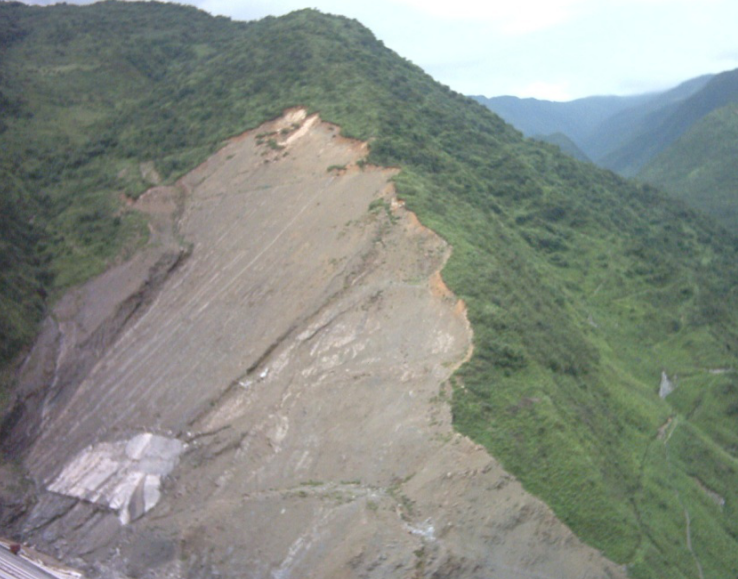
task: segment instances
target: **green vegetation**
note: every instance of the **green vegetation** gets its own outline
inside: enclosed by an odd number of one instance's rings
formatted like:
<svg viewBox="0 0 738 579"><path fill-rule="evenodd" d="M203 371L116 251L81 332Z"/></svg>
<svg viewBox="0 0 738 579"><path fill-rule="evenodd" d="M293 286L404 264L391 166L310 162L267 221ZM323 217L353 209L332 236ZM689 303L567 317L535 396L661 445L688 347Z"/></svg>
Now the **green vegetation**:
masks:
<svg viewBox="0 0 738 579"><path fill-rule="evenodd" d="M654 95L639 95L637 96L592 96L564 102L541 100L533 98L520 98L512 96L496 96L491 98L476 96L470 97L484 105L528 136L563 134L580 146L599 133L602 125L620 112L638 107L652 99ZM587 149L588 157L592 158Z"/></svg>
<svg viewBox="0 0 738 579"><path fill-rule="evenodd" d="M632 123L625 119L625 124L634 124L628 139L621 139L620 144L598 159L602 165L617 171L622 175L634 176L652 159L665 150L703 118L713 111L738 101L738 70L721 73L710 78L708 82L698 90L682 100L665 104ZM700 79L694 79L668 92L663 96L685 94L684 89L690 90L700 85ZM616 127L610 126L610 131Z"/></svg>
<svg viewBox="0 0 738 579"><path fill-rule="evenodd" d="M558 146L562 151L577 160L587 162L592 162L583 151L568 137L563 133L557 132L549 135L535 135L534 138L547 143Z"/></svg>
<svg viewBox="0 0 738 579"><path fill-rule="evenodd" d="M697 123L685 134L659 156L650 162L639 174L639 178L658 185L691 205L709 213L728 228L735 229L738 225L738 167L735 162L738 157L738 104L733 103L712 112Z"/></svg>
<svg viewBox="0 0 738 579"><path fill-rule="evenodd" d="M383 211L389 220L390 223L395 224L398 219L392 212L391 206L384 198L379 198L374 200L369 204L368 209L370 213L378 213L381 211Z"/></svg>
<svg viewBox="0 0 738 579"><path fill-rule="evenodd" d="M454 377L453 413L456 427L487 447L531 491L544 498L581 538L628 566L634 578L697 577L696 555L707 577L733 577L738 573L738 409L738 382L734 373L709 373L711 369L738 368L737 243L719 226L659 193L563 155L556 147L525 139L482 106L433 81L418 68L387 49L357 22L307 10L253 23L236 23L173 4L105 2L83 7L0 4L0 24L6 49L1 67L2 120L3 218L3 310L2 345L6 359L28 340L41 313L43 292L53 295L99 270L142 237L140 220L122 207L121 192L134 197L147 187L140 166L151 161L164 180L170 182L205 158L223 139L249 129L297 104L342 127L343 135L372 140L368 163L401 167L396 190L423 222L448 240L455 250L443 274L451 289L465 299L474 331L474 356ZM664 402L657 395L661 370L679 376L676 391ZM685 539L685 509L690 514L693 554L688 551ZM668 443L657 435L671 417Z"/></svg>

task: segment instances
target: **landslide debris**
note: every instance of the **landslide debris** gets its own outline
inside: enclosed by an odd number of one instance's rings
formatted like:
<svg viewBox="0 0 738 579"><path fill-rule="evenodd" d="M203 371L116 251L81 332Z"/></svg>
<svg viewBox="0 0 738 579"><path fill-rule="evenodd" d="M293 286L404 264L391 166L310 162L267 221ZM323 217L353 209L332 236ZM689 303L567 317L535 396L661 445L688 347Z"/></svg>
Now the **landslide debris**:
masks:
<svg viewBox="0 0 738 579"><path fill-rule="evenodd" d="M92 577L521 577L622 577L622 571L576 539L542 502L532 497L481 448L451 429L448 376L470 353L471 335L464 307L445 287L438 274L451 249L401 206L389 181L395 171L356 163L366 156L366 144L340 137L337 128L294 108L278 119L234 140L170 188L156 187L140 199L141 207L162 207L161 199L182 199L175 235L191 248L189 257L162 277L134 315L127 316L108 342L80 339L81 332L63 332L54 340L39 340L33 356L55 358L58 383L43 402L27 410L43 427L33 438L18 423L18 452L39 488L39 500L30 514L15 525L18 533L69 561L79 563ZM115 489L129 489L131 481L106 477L112 454L97 451L123 449L118 456L146 456L127 447L155 439L180 441L185 449L170 474L163 473L160 501L129 519L116 512ZM77 290L108 298L82 300L67 322L69 328L84 328L87 319L102 327L119 311L109 300L126 300L131 293L115 289L123 276L137 289L151 270L124 264ZM95 362L77 373L64 373L75 361L59 354L70 348L95 350ZM88 489L99 471L106 499L74 491L76 482ZM83 469L69 469L82 456L93 456ZM274 146L257 135L276 134Z"/></svg>

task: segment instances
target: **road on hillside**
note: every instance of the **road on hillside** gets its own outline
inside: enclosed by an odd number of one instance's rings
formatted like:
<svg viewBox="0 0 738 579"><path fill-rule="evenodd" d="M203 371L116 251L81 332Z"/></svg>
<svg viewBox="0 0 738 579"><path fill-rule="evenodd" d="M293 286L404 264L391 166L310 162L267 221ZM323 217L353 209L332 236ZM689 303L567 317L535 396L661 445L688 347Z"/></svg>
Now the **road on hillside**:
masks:
<svg viewBox="0 0 738 579"><path fill-rule="evenodd" d="M14 555L9 551L4 548L0 547L0 579L58 579L53 575L49 574L24 558L18 555Z"/></svg>

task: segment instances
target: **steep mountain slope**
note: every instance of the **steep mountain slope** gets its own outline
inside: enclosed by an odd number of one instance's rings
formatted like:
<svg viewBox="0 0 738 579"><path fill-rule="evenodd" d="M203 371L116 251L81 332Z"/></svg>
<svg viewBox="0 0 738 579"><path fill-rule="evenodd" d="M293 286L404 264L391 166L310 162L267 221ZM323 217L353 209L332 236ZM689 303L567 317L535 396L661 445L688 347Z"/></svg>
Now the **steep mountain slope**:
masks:
<svg viewBox="0 0 738 579"><path fill-rule="evenodd" d="M707 115L661 154L652 160L639 174L639 178L658 185L673 195L713 216L727 227L734 230L738 224L738 172L735 161L738 156L738 104L734 103L718 109Z"/></svg>
<svg viewBox="0 0 738 579"><path fill-rule="evenodd" d="M632 175L636 165L641 165L664 142L668 142L676 125L663 136L655 136L652 132L661 130L662 125L671 126L683 121L687 127L695 119L678 107L708 85L714 75L705 75L688 81L672 89L659 93L624 97L608 96L589 97L568 102L553 102L534 99L521 99L514 97L472 97L498 114L528 136L562 133L574 141L590 159L602 165L622 173Z"/></svg>
<svg viewBox="0 0 738 579"><path fill-rule="evenodd" d="M696 123L712 111L734 102L738 101L738 70L720 73L711 79L701 89L684 100L662 107L644 117L638 130L633 132L631 136L620 145L601 157L601 164L622 174L630 176L634 175L651 159L664 150Z"/></svg>
<svg viewBox="0 0 738 579"><path fill-rule="evenodd" d="M0 277L0 365L8 363L21 347L33 338L36 326L43 314L44 281L48 282L48 273L35 251L41 232L31 218L37 204L13 170L13 164L8 155L0 156L0 258L1 262ZM0 135L7 130L6 118L20 115L20 107L18 101L5 95L11 83L7 79L6 65L0 71ZM22 34L14 19L8 17L5 10L0 15L0 63L6 64L6 53L11 44L21 38Z"/></svg>
<svg viewBox="0 0 738 579"><path fill-rule="evenodd" d="M546 136L537 135L533 137L539 140L557 146L565 153L577 160L586 162L590 162L590 160L584 152L568 137L562 133L554 133Z"/></svg>
<svg viewBox="0 0 738 579"><path fill-rule="evenodd" d="M659 94L636 97L595 97L562 103L505 97L473 97L530 136L551 135L543 139L558 145L555 134L560 133L573 140L589 159L626 176L638 176L665 189L694 207L709 213L724 224L732 227L735 223L733 166L730 145L733 139L731 107L721 110L724 105L738 101L738 70L715 75L707 75L684 82L675 88ZM576 159L585 160L575 150L562 148Z"/></svg>
<svg viewBox="0 0 738 579"><path fill-rule="evenodd" d="M604 159L615 151L626 148L628 143L632 141L636 136L649 130L660 123L684 101L698 92L712 79L714 75L704 75L699 77L686 81L671 89L654 95L635 106L629 106L610 116L592 130L583 143L583 147L587 150L593 159L604 164Z"/></svg>
<svg viewBox="0 0 738 579"><path fill-rule="evenodd" d="M300 104L341 126L343 134L370 139L369 163L400 168L394 179L398 197L453 248L442 277L466 303L474 334L474 355L454 374L453 413L455 427L484 445L582 538L639 577L726 577L738 572L736 541L736 361L736 246L725 230L658 193L566 157L552 147L526 140L486 109L440 85L384 47L356 22L307 11L249 24L233 23L178 6L108 2L83 8L0 5L3 14L24 32L4 57L4 92L19 105L1 137L18 176L17 195L42 200L36 220L42 227L49 270L57 272L52 294L116 257L122 244L136 244L139 219L119 201L122 191L136 198L158 177L169 184L206 157L222 141ZM75 408L96 407L90 393L99 384L115 384L121 368L127 385L150 382L166 388L156 397L136 399L143 413L140 425L127 411L119 429L103 430L90 449L94 456L118 456L127 440L138 457L142 431L187 442L187 418L198 417L191 406L178 423L170 407L179 404L178 360L127 365L114 354L134 341L127 331L177 295L146 293L162 275L183 280L178 249L154 261L129 306L111 314L122 333L105 330L86 341L89 358L46 387L57 358L26 358L23 379L4 430L6 447L58 492L70 488L63 461L86 444L77 428L73 433L74 448L56 450L57 438L26 426L42 420L60 430ZM322 442L310 440L310 405L296 406L301 378L291 370L275 377L276 393L267 387L266 422L249 422L248 408L215 399L215 407L240 415L216 414L218 425L234 424L202 440L205 449L180 458L197 474L197 461L244 461L258 472L273 453L319 452ZM233 364L232 379L201 367L187 375L188 390L209 392L199 403L209 417L211 399L229 388L240 396L249 371L269 381L274 366L261 367L259 351L278 359L282 341L271 341L249 354L226 338L184 358ZM121 531L118 516L102 509L92 517L136 552L161 517L176 519L176 512L156 509ZM86 534L90 506L70 497L67 527L47 529L50 544L72 536L71 552L96 560L99 543L87 553ZM187 569L207 569L214 562L213 539L204 530L182 538L181 551L172 550L171 537L160 543L163 561L194 551L199 559ZM410 491L429 480L417 474L405 483L401 473L387 507L410 513L410 537L427 536L422 509L413 515ZM324 515L307 535L293 537L292 550L274 546L270 561L297 562L330 516ZM423 545L413 544L418 552L402 564L420 574L443 576L441 563L454 559L433 554L426 572ZM343 405L352 426L364 430L398 401L393 397L361 416ZM175 468L172 494L164 487L164 505L183 489L197 515L200 481L178 480ZM129 516L140 515L155 494L143 477L132 488ZM281 143L297 127L285 126L285 134L261 135L262 148L271 164L279 159ZM246 496L257 490L228 469L212 484ZM382 219L363 232L345 224L360 239L393 224L381 201L373 206ZM329 488L355 508L364 499L332 476ZM44 535L42 521L31 518L16 522L23 533ZM498 539L488 534L491 520L477 519L484 550ZM201 243L181 267L206 262L207 243ZM227 313L250 312L235 294L220 307ZM313 243L295 249L295 261L322 254ZM360 331L336 352L339 363L364 336ZM298 352L303 316L295 327L283 322ZM41 340L52 345L60 339L50 319ZM475 557L447 569L474 573ZM285 204L283 219L295 219L300 203ZM442 363L431 386L436 391L449 370ZM658 397L659 383L677 385L668 398ZM101 418L85 410L79 415L94 423L115 412L109 408ZM311 483L294 498L318 499ZM266 189L247 199L254 207L268 198ZM468 511L488 512L485 494ZM399 345L399 354L414 351L414 337ZM253 426L254 447L238 438ZM377 562L366 555L356 558L363 570ZM227 190L204 188L203 195L230 195ZM433 438L432 431L410 428L421 439ZM207 212L211 206L203 200L189 211ZM439 268L438 256L426 251L427 263ZM306 167L328 179L329 167ZM54 509L41 503L37 510L48 518ZM221 513L234 512L234 502L224 501ZM263 482L296 480L270 474ZM400 318L411 329L420 317ZM193 436L208 429L195 420ZM248 244L233 259L248 259ZM159 442L154 447L176 448L176 442ZM271 534L261 528L254 532L265 541ZM186 203L201 200L185 191ZM224 522L225 538L236 531ZM269 294L266 282L255 294Z"/></svg>

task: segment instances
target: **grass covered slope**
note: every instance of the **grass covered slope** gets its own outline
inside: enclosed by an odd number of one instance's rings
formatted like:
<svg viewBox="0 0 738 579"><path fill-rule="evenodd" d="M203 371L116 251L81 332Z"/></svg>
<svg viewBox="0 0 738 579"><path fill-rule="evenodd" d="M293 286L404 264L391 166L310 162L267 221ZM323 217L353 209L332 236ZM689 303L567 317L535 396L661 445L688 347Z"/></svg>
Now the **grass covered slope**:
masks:
<svg viewBox="0 0 738 579"><path fill-rule="evenodd" d="M728 228L735 229L738 225L738 168L735 163L738 158L738 104L733 103L712 112L697 123L685 134L660 155L650 162L639 174L639 178L657 185L689 204L708 213Z"/></svg>
<svg viewBox="0 0 738 579"><path fill-rule="evenodd" d="M565 153L577 160L587 162L592 162L587 156L571 139L561 132L557 132L549 135L536 135L532 138L557 146Z"/></svg>
<svg viewBox="0 0 738 579"><path fill-rule="evenodd" d="M453 406L456 428L482 443L532 491L547 501L578 535L630 569L633 577L699 577L726 577L738 574L738 381L735 374L738 339L736 243L719 226L659 193L563 155L556 147L526 139L482 106L444 87L383 46L359 22L305 11L252 23L235 23L174 5L105 2L85 7L34 8L0 3L0 19L22 31L4 55L2 93L16 105L1 136L3 163L12 165L14 206L31 214L39 233L27 260L39 259L55 277L44 282L53 293L97 270L141 236L139 222L120 202L121 193L135 196L145 189L151 165L167 181L191 168L223 140L301 103L342 127L344 134L371 140L370 162L401 167L396 190L423 222L447 239L455 248L443 277L466 302L475 337L474 358L457 372ZM678 384L666 401L657 396L662 369ZM687 520L692 550L686 545Z"/></svg>

